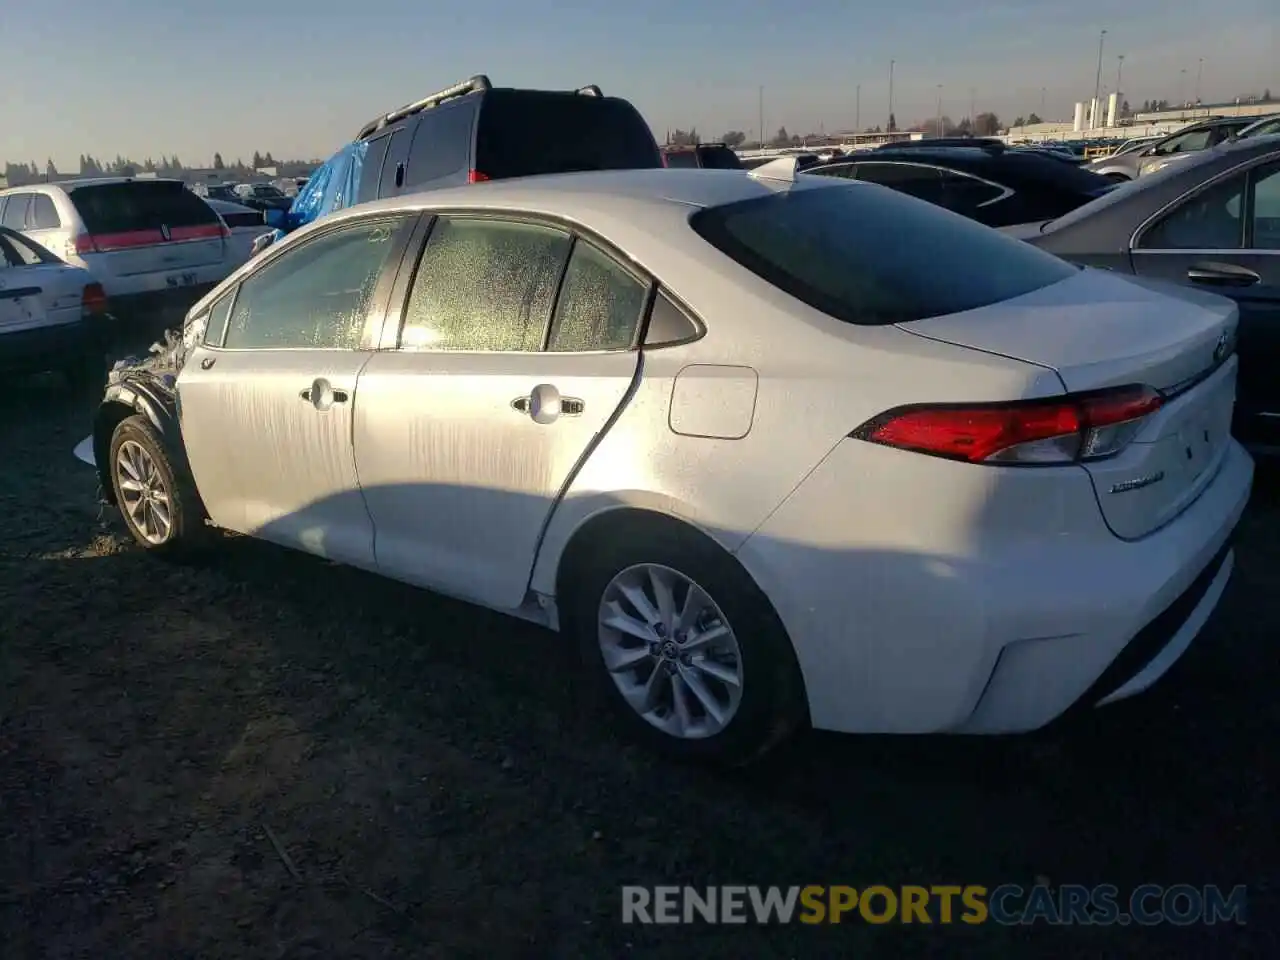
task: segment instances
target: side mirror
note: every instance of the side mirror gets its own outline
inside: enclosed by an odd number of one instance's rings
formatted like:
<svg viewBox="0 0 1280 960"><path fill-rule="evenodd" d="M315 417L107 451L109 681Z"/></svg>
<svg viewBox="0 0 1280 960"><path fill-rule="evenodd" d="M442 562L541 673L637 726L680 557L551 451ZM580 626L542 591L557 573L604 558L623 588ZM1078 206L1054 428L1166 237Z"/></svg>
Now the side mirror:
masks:
<svg viewBox="0 0 1280 960"><path fill-rule="evenodd" d="M288 228L289 212L285 210L274 208L268 208L264 213L264 222L269 226L275 229L285 230Z"/></svg>

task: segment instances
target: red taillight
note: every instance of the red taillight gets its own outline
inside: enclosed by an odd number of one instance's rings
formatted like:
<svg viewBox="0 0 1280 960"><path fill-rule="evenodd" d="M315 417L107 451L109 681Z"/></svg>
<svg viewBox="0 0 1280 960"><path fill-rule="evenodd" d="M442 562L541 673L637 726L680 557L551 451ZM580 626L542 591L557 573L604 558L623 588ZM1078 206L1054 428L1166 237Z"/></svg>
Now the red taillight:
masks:
<svg viewBox="0 0 1280 960"><path fill-rule="evenodd" d="M96 283L91 283L84 287L82 293L82 314L86 316L94 316L104 314L107 308L107 300L105 292L102 286Z"/></svg>
<svg viewBox="0 0 1280 960"><path fill-rule="evenodd" d="M97 252L97 248L95 242L94 237L88 234L80 234L74 238L74 250L77 255L87 254Z"/></svg>
<svg viewBox="0 0 1280 960"><path fill-rule="evenodd" d="M468 183L474 184L475 183L489 182L492 179L486 174L477 170L470 170L468 173Z"/></svg>
<svg viewBox="0 0 1280 960"><path fill-rule="evenodd" d="M1131 385L1117 388L1068 395L1052 399L1001 403L923 405L897 408L872 419L851 434L856 439L961 461L1012 464L1048 464L1097 459L1118 453L1137 433L1144 418L1159 409L1165 398L1149 386Z"/></svg>

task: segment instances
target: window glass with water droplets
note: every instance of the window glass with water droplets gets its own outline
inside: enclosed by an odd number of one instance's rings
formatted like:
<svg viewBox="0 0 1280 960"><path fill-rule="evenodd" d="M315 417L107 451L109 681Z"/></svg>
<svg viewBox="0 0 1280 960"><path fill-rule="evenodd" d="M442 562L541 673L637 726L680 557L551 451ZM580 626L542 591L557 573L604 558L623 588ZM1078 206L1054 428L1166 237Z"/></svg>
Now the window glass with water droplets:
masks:
<svg viewBox="0 0 1280 960"><path fill-rule="evenodd" d="M379 279L394 246L394 237L404 218L358 223L318 238L281 256L278 260L244 281L236 295L223 346L232 349L360 349L368 310Z"/></svg>
<svg viewBox="0 0 1280 960"><path fill-rule="evenodd" d="M569 234L553 228L509 221L442 217L436 221L418 266L399 342L403 348L449 351L522 352L540 351L550 317L556 290L571 243Z"/></svg>
<svg viewBox="0 0 1280 960"><path fill-rule="evenodd" d="M564 278L552 328L548 349L554 352L624 350L631 348L649 288L606 254L584 241L578 241Z"/></svg>

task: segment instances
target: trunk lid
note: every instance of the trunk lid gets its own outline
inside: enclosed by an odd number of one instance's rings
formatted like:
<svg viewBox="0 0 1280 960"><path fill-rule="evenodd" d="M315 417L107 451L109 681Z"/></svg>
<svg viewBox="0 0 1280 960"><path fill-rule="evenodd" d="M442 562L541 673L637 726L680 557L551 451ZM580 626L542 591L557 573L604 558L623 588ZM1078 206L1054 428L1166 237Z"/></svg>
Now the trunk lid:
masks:
<svg viewBox="0 0 1280 960"><path fill-rule="evenodd" d="M1151 386L1165 394L1166 403L1147 419L1133 442L1113 458L1083 463L1093 481L1100 506L1111 530L1122 539L1142 538L1170 521L1195 500L1215 474L1229 444L1237 365L1234 353L1238 308L1226 298L1158 281L1139 280L1102 271L1084 270L1068 280L988 308L898 325L912 334L1049 368L1057 373L1069 393L1137 383Z"/></svg>
<svg viewBox="0 0 1280 960"><path fill-rule="evenodd" d="M98 271L118 278L153 273L169 273L180 279L184 271L220 263L225 258L221 224L214 209L177 181L122 181L85 185L69 192L93 246L80 255Z"/></svg>

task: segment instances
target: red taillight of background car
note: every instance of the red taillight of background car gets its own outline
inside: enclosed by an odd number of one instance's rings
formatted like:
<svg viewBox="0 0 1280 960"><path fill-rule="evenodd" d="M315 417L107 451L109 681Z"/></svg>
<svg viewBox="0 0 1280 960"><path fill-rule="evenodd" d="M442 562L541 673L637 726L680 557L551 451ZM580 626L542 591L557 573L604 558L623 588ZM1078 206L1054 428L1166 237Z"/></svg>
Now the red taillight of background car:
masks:
<svg viewBox="0 0 1280 960"><path fill-rule="evenodd" d="M468 173L468 183L474 184L476 183L489 182L491 177L480 171L472 169Z"/></svg>
<svg viewBox="0 0 1280 960"><path fill-rule="evenodd" d="M1137 384L1046 399L1000 403L917 405L896 408L874 418L851 433L852 437L887 446L965 462L1008 464L1048 464L1076 462L1112 456L1126 446L1141 428L1142 420L1160 408L1165 398L1151 387Z"/></svg>
<svg viewBox="0 0 1280 960"><path fill-rule="evenodd" d="M103 287L97 283L91 283L84 287L82 293L82 315L87 316L99 316L107 313L107 298Z"/></svg>

